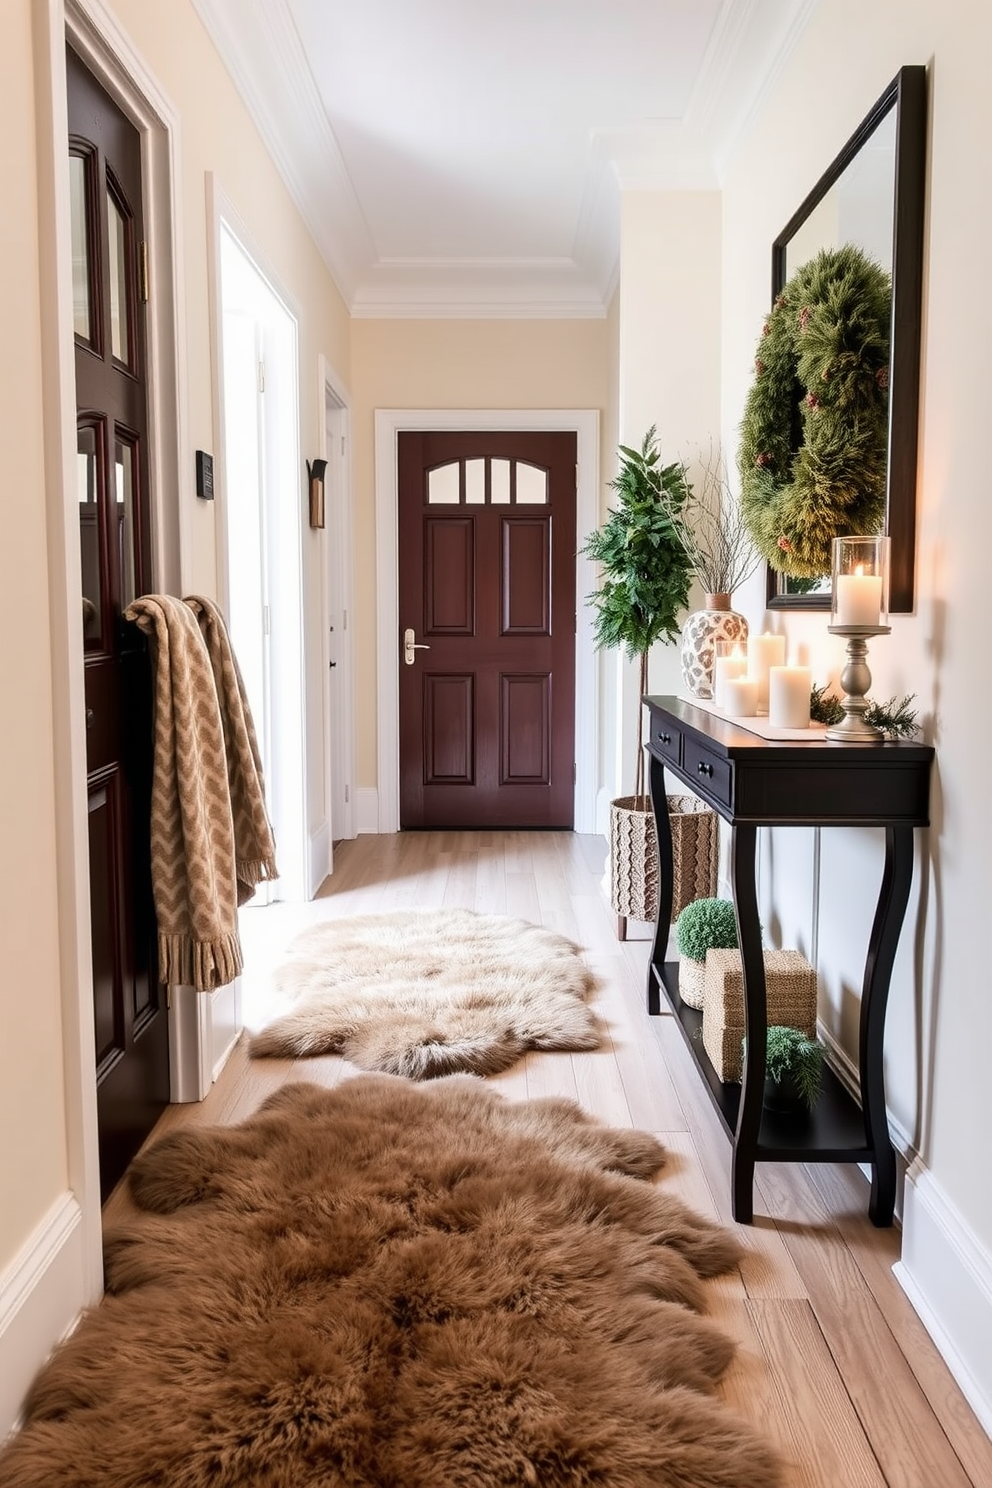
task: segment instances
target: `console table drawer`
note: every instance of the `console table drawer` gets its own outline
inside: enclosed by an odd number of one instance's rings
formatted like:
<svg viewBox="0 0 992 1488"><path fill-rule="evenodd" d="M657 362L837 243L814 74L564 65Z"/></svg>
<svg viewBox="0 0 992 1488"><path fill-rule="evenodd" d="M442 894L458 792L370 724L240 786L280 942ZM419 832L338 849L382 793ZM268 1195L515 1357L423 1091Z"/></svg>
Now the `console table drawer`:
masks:
<svg viewBox="0 0 992 1488"><path fill-rule="evenodd" d="M681 753L682 735L680 730L676 728L669 722L652 718L651 725L650 746L655 754L677 765L681 763Z"/></svg>
<svg viewBox="0 0 992 1488"><path fill-rule="evenodd" d="M686 737L683 746L682 768L690 788L697 789L699 794L719 805L732 806L732 788L733 772L731 763L725 758L711 752L691 737Z"/></svg>

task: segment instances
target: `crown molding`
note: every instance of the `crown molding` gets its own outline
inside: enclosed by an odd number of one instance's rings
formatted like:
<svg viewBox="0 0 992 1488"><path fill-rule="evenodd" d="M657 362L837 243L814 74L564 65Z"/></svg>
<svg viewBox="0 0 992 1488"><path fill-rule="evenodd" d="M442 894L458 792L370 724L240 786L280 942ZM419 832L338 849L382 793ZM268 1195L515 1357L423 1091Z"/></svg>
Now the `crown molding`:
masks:
<svg viewBox="0 0 992 1488"><path fill-rule="evenodd" d="M285 0L239 0L236 8L224 0L191 0L194 7L232 79L345 302L350 306L356 289L376 255L375 246Z"/></svg>
<svg viewBox="0 0 992 1488"><path fill-rule="evenodd" d="M774 5L761 5L758 9L762 24L757 24L737 41L735 56L738 75L757 78L757 84L741 93L727 86L722 91L723 105L713 130L712 155L717 177L721 185L726 179L752 127L755 118L823 0L777 0ZM753 9L757 0L746 0Z"/></svg>
<svg viewBox="0 0 992 1488"><path fill-rule="evenodd" d="M376 264L356 293L351 312L355 318L430 318L521 319L604 318L606 311L603 289L572 259L493 260L436 259L430 260L383 260Z"/></svg>
<svg viewBox="0 0 992 1488"><path fill-rule="evenodd" d="M724 0L684 120L664 120L632 130L597 130L590 138L589 164L570 258L531 260L389 260L380 258L310 68L286 0L192 0L351 314L357 317L580 318L605 316L619 270L620 191L718 191L761 103L822 0Z"/></svg>

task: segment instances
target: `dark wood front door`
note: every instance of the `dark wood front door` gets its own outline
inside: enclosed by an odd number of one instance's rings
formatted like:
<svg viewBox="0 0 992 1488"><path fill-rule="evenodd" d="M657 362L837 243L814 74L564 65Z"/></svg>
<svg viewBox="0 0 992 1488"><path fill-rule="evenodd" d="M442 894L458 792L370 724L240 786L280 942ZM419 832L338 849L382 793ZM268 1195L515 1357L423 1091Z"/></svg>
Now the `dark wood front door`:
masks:
<svg viewBox="0 0 992 1488"><path fill-rule="evenodd" d="M150 587L145 328L140 268L143 251L140 135L69 47L67 64L77 419L77 474L83 594L91 915L101 1188L105 1198L169 1100L168 1017L157 973L156 932L150 877L151 690L148 656L139 631L121 620L124 607Z"/></svg>
<svg viewBox="0 0 992 1488"><path fill-rule="evenodd" d="M399 532L400 811L402 827L572 827L574 795L576 436L570 433L412 432L398 434Z"/></svg>

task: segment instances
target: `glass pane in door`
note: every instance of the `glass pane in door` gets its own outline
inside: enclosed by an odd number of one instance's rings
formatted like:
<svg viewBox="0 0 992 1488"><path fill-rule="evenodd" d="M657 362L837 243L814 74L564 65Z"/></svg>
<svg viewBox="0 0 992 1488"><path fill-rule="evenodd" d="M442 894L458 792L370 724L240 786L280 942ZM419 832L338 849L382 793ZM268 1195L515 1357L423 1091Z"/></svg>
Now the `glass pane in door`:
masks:
<svg viewBox="0 0 992 1488"><path fill-rule="evenodd" d="M87 158L74 154L70 156L70 212L74 333L89 341L93 342L91 297L90 246L87 222Z"/></svg>
<svg viewBox="0 0 992 1488"><path fill-rule="evenodd" d="M135 519L135 504L136 452L133 442L118 431L115 438L115 495L114 516L121 588L120 609L125 609L137 595L135 554L137 538Z"/></svg>
<svg viewBox="0 0 992 1488"><path fill-rule="evenodd" d="M485 500L485 467L486 463L484 458L474 458L465 460L465 499L468 504L483 504Z"/></svg>
<svg viewBox="0 0 992 1488"><path fill-rule="evenodd" d="M430 469L427 476L428 504L458 504L460 500L460 465L457 460Z"/></svg>
<svg viewBox="0 0 992 1488"><path fill-rule="evenodd" d="M89 649L99 648L103 640L102 613L103 559L100 529L100 452L102 429L93 423L79 426L77 433L77 490L79 511L84 645Z"/></svg>
<svg viewBox="0 0 992 1488"><path fill-rule="evenodd" d="M518 504L548 504L548 470L523 461L516 461L516 500Z"/></svg>
<svg viewBox="0 0 992 1488"><path fill-rule="evenodd" d="M502 458L492 458L491 463L491 494L490 499L492 504L508 504L510 500L510 472L511 464L510 460Z"/></svg>
<svg viewBox="0 0 992 1488"><path fill-rule="evenodd" d="M128 281L128 222L112 193L108 191L107 200L110 273L111 344L114 357L130 366L130 339Z"/></svg>

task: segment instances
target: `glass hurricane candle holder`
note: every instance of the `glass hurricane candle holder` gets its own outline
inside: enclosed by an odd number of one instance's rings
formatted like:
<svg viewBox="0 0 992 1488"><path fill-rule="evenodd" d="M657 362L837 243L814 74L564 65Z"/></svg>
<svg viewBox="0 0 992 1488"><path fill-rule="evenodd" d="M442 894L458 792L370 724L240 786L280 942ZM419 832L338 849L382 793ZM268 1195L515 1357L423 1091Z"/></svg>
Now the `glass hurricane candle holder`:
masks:
<svg viewBox="0 0 992 1488"><path fill-rule="evenodd" d="M852 626L871 629L888 626L889 537L884 536L834 538L832 546L832 590L831 627Z"/></svg>
<svg viewBox="0 0 992 1488"><path fill-rule="evenodd" d="M883 732L864 721L871 675L867 662L867 641L869 637L889 633L888 614L888 563L889 539L883 536L859 537L835 537L832 547L832 600L830 633L847 637L847 660L839 678L845 694L842 700L845 716L839 723L828 728L826 738L841 742L872 743L884 740Z"/></svg>

